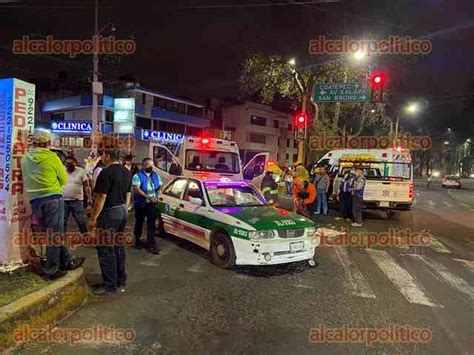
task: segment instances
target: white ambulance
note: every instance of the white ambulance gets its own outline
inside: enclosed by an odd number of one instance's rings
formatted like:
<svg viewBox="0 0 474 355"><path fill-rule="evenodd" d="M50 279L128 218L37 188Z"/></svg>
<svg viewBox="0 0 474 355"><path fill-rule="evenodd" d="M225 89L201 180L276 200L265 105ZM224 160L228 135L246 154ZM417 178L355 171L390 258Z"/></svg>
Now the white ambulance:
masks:
<svg viewBox="0 0 474 355"><path fill-rule="evenodd" d="M173 153L169 147L164 144L150 140L149 147L149 156L152 157L155 163L155 170L160 176L164 184L168 183L173 178L177 176L192 177L200 179L211 180L228 179L233 181L238 180L244 180L251 183L258 188L264 176L266 167L269 161L269 152L256 154L243 168L239 154L239 149L236 142L221 139L206 137L183 137L181 141L175 148Z"/></svg>
<svg viewBox="0 0 474 355"><path fill-rule="evenodd" d="M372 209L380 209L386 211L389 216L393 214L393 210L409 210L413 202L414 194L413 171L411 156L408 150L401 148L395 148L391 149L356 149L338 150L330 151L318 161L318 166L327 166L330 174L333 178L331 191L329 192L333 201L339 191L339 185L345 174L358 169L362 169L366 179L366 185L364 193L364 202L365 208Z"/></svg>

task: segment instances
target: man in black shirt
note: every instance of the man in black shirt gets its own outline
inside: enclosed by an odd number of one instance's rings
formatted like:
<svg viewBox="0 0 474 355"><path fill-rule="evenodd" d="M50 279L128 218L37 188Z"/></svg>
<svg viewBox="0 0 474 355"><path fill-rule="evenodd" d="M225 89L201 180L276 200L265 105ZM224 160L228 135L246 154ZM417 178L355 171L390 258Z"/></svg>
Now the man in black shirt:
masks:
<svg viewBox="0 0 474 355"><path fill-rule="evenodd" d="M108 294L118 292L116 291L124 292L127 276L125 272L125 257L124 238L116 238L124 233L128 217L127 207L130 203L131 187L131 182L132 178L128 169L121 165L119 161L120 155L120 150L106 150L102 156L102 160L106 166L98 176L94 190L96 197L91 218L89 222L91 229L96 227L99 229L100 239L97 245L99 262L104 283L104 287L98 289L94 291L97 294ZM107 239L102 238L105 235Z"/></svg>

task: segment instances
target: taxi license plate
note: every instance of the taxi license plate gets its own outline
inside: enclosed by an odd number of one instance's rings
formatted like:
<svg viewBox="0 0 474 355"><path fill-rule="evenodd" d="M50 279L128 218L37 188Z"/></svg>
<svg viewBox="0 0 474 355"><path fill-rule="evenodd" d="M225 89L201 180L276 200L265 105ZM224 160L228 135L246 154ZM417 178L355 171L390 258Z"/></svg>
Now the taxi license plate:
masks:
<svg viewBox="0 0 474 355"><path fill-rule="evenodd" d="M300 242L294 242L290 243L290 252L295 252L299 251L304 248L304 242L302 241Z"/></svg>
<svg viewBox="0 0 474 355"><path fill-rule="evenodd" d="M389 202L380 202L380 207L389 207Z"/></svg>

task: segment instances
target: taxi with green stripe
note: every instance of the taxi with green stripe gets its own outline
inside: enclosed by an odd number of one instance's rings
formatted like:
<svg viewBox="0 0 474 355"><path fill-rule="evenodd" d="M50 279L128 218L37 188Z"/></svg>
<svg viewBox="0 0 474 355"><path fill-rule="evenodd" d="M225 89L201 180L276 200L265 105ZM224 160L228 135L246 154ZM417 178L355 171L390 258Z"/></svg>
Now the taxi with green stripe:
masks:
<svg viewBox="0 0 474 355"><path fill-rule="evenodd" d="M304 217L283 209L268 206L263 197L252 185L244 181L216 180L207 180L185 177L177 177L167 184L158 198L158 207L161 212L161 224L165 232L187 240L200 246L210 252L211 261L221 267L230 268L236 265L264 265L288 263L307 260L313 266L315 249L319 244L319 240L316 236L314 222Z"/></svg>

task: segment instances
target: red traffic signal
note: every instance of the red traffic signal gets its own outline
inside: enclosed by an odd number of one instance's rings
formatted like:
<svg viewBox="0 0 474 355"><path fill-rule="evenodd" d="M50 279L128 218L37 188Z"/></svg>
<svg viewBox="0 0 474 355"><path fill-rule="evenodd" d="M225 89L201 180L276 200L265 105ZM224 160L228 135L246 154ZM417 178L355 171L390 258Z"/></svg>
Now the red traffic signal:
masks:
<svg viewBox="0 0 474 355"><path fill-rule="evenodd" d="M295 127L305 127L307 122L307 116L305 114L301 113L299 114L297 114L295 118Z"/></svg>
<svg viewBox="0 0 474 355"><path fill-rule="evenodd" d="M373 74L370 79L370 83L372 87L383 87L386 81L386 77L385 74L381 73L375 73L377 74Z"/></svg>

